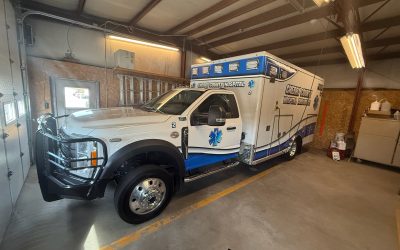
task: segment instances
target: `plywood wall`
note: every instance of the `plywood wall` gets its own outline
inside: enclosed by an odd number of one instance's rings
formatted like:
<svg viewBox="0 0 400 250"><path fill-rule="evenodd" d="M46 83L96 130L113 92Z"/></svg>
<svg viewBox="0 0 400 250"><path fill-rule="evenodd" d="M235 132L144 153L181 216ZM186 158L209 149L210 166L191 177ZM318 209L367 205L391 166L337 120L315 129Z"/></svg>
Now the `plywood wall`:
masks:
<svg viewBox="0 0 400 250"><path fill-rule="evenodd" d="M330 140L334 138L336 132L347 132L350 119L355 92L355 89L325 89L322 97L320 113L317 125L316 134L312 146L314 147L323 149L329 147ZM357 136L360 125L361 119L364 112L375 99L372 95L376 95L379 99L386 98L391 103L393 107L400 109L400 89L364 89L362 93L359 106L357 110L355 125L355 131ZM323 117L322 114L325 106L328 113L326 113L325 127L321 132L321 126Z"/></svg>

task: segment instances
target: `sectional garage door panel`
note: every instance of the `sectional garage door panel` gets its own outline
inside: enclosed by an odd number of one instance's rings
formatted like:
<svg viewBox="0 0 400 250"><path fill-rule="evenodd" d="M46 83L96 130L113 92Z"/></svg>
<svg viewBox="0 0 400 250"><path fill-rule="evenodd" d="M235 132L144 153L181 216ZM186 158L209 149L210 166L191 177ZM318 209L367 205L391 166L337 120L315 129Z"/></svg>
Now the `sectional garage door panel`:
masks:
<svg viewBox="0 0 400 250"><path fill-rule="evenodd" d="M8 169L7 168L6 158L5 154L4 141L0 139L0 200L1 198L0 207L0 241L8 223L12 210L12 206L9 183L7 176ZM1 126L0 129L0 133L2 134L3 132Z"/></svg>

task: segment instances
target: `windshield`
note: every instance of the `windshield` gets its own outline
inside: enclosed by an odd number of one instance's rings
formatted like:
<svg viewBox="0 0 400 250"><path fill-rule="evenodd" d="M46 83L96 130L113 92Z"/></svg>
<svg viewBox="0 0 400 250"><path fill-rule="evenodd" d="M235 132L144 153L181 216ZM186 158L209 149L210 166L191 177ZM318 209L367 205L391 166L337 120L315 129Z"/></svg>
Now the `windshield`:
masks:
<svg viewBox="0 0 400 250"><path fill-rule="evenodd" d="M203 91L193 90L172 90L163 94L151 100L147 103L142 106L141 108L148 111L158 112L167 114L178 115L182 114L195 100L203 94Z"/></svg>

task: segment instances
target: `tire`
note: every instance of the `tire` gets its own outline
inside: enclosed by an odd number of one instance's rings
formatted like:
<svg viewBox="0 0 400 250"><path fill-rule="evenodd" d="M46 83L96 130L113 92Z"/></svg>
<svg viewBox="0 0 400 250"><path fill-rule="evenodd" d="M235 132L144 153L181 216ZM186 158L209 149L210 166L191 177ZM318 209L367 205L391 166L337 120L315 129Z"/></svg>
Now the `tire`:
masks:
<svg viewBox="0 0 400 250"><path fill-rule="evenodd" d="M288 160L290 160L294 159L296 155L300 152L301 146L301 139L300 141L297 137L295 140L293 140L289 147L289 151L285 154L285 158Z"/></svg>
<svg viewBox="0 0 400 250"><path fill-rule="evenodd" d="M149 220L159 215L163 211L170 201L173 193L173 178L166 170L154 165L145 165L131 171L122 178L118 185L114 194L114 201L115 207L121 219L130 224L139 224Z"/></svg>

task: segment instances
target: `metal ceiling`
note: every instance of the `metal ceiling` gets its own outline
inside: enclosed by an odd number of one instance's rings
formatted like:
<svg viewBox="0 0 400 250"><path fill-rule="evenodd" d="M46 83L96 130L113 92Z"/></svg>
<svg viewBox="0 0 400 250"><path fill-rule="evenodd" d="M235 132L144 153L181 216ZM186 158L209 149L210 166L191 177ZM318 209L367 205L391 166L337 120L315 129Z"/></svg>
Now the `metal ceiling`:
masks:
<svg viewBox="0 0 400 250"><path fill-rule="evenodd" d="M301 65L320 58L328 63L345 57L336 47L340 46L336 38L344 34L343 24L337 22L335 13L336 9L331 6L319 8L310 0L155 0L33 0L21 0L21 6L99 24L100 21L111 20L162 35L169 34L186 35L188 49L195 48L197 53L206 54L212 57L221 57L260 50L267 50L283 58ZM364 32L364 37L368 55L372 58L385 58L385 54L399 52L398 39L386 40L400 35L400 0L358 0L359 4L360 27ZM175 44L180 47L183 43L181 36L169 37L148 34L145 38ZM316 49L328 48L322 56L315 54ZM139 37L147 32L136 31ZM330 22L326 17L333 17ZM379 44L373 43L379 40Z"/></svg>

